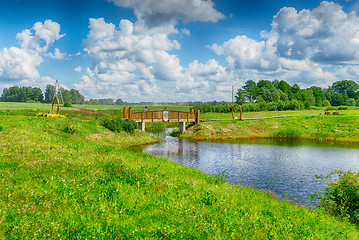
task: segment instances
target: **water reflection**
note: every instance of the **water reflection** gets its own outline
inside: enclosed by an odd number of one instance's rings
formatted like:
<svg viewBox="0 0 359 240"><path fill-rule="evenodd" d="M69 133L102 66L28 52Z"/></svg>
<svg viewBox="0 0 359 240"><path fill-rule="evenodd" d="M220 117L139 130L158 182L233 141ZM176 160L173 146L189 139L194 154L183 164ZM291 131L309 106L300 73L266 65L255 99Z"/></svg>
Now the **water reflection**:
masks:
<svg viewBox="0 0 359 240"><path fill-rule="evenodd" d="M286 146L282 143L278 145L254 144L243 143L239 144L225 143L199 142L181 140L167 135L160 144L151 145L142 150L145 152L168 158L179 164L189 167L194 168L211 175L225 172L230 183L251 186L255 185L260 189L266 189L270 183L269 189L282 196L286 195L291 199L295 199L299 202L304 203L308 201L307 196L326 187L324 182L315 178L314 175L326 175L335 169L342 169L346 170L359 171L359 149L327 147L305 146Z"/></svg>

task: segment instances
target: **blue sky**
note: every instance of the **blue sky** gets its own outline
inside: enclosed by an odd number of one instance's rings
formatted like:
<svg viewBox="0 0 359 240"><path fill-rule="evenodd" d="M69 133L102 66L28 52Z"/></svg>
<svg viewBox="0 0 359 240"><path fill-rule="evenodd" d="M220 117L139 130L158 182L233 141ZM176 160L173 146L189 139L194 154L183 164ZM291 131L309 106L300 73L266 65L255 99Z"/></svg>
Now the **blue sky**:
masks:
<svg viewBox="0 0 359 240"><path fill-rule="evenodd" d="M53 84L56 78L66 88L76 88L87 98L120 98L126 101L184 101L231 100L231 86L241 87L247 79L285 80L292 84L296 83L302 87L317 86L326 87L339 80L348 79L357 81L359 74L359 18L357 12L359 5L358 0L322 1L277 0L273 1L259 0L246 1L236 0L180 0L14 0L0 2L0 88L15 86L36 86L44 89L47 84Z"/></svg>

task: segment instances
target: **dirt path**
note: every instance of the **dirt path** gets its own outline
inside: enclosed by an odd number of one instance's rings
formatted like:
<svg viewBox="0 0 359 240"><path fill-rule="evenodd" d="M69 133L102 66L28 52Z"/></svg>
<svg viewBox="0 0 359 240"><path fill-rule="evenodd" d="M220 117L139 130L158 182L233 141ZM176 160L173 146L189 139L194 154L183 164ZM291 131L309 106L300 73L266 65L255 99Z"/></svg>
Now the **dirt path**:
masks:
<svg viewBox="0 0 359 240"><path fill-rule="evenodd" d="M109 114L102 112L89 109L84 108L72 107L75 109L81 110L81 111L93 113L98 114L109 116L110 116Z"/></svg>

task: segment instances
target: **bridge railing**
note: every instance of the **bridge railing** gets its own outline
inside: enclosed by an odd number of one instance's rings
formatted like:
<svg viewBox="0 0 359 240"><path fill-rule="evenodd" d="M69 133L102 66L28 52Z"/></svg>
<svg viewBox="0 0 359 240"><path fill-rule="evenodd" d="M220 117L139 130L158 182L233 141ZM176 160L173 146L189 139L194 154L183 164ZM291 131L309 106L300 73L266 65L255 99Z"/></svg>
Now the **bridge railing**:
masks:
<svg viewBox="0 0 359 240"><path fill-rule="evenodd" d="M189 112L180 111L166 110L153 110L145 112L146 111L132 111L132 108L130 107L127 112L127 108L124 108L123 117L138 122L190 122L199 123L200 119L199 114L199 110L196 112L193 111L193 109Z"/></svg>

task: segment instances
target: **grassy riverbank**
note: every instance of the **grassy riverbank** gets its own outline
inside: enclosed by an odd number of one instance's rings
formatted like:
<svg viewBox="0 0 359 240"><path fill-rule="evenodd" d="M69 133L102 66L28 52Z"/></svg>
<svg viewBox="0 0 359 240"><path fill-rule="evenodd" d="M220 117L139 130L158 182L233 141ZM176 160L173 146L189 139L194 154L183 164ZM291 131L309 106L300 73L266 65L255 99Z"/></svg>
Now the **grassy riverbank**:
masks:
<svg viewBox="0 0 359 240"><path fill-rule="evenodd" d="M239 139L271 138L282 139L290 139L307 140L323 142L335 142L355 144L359 144L359 110L346 110L340 111L340 115L319 115L318 110L307 111L302 114L296 114L284 112L275 112L285 115L299 115L285 118L273 118L238 121L226 121L204 122L189 129L181 136L182 138L200 140L216 140ZM257 116L252 113L244 116L245 118L256 117L269 117L264 113L257 113L262 115ZM271 116L277 116L275 113Z"/></svg>
<svg viewBox="0 0 359 240"><path fill-rule="evenodd" d="M133 134L123 133L113 133L101 126L99 121L56 118L45 118L11 111L0 116L0 238L11 239L92 239L157 239L161 238L176 239L183 238L206 239L303 239L354 239L359 237L358 229L348 223L339 221L317 210L306 209L285 201L280 201L268 194L248 187L234 186L228 184L219 176L208 176L196 170L180 166L166 159L127 150L130 146L156 142L156 139L145 133L137 131Z"/></svg>

